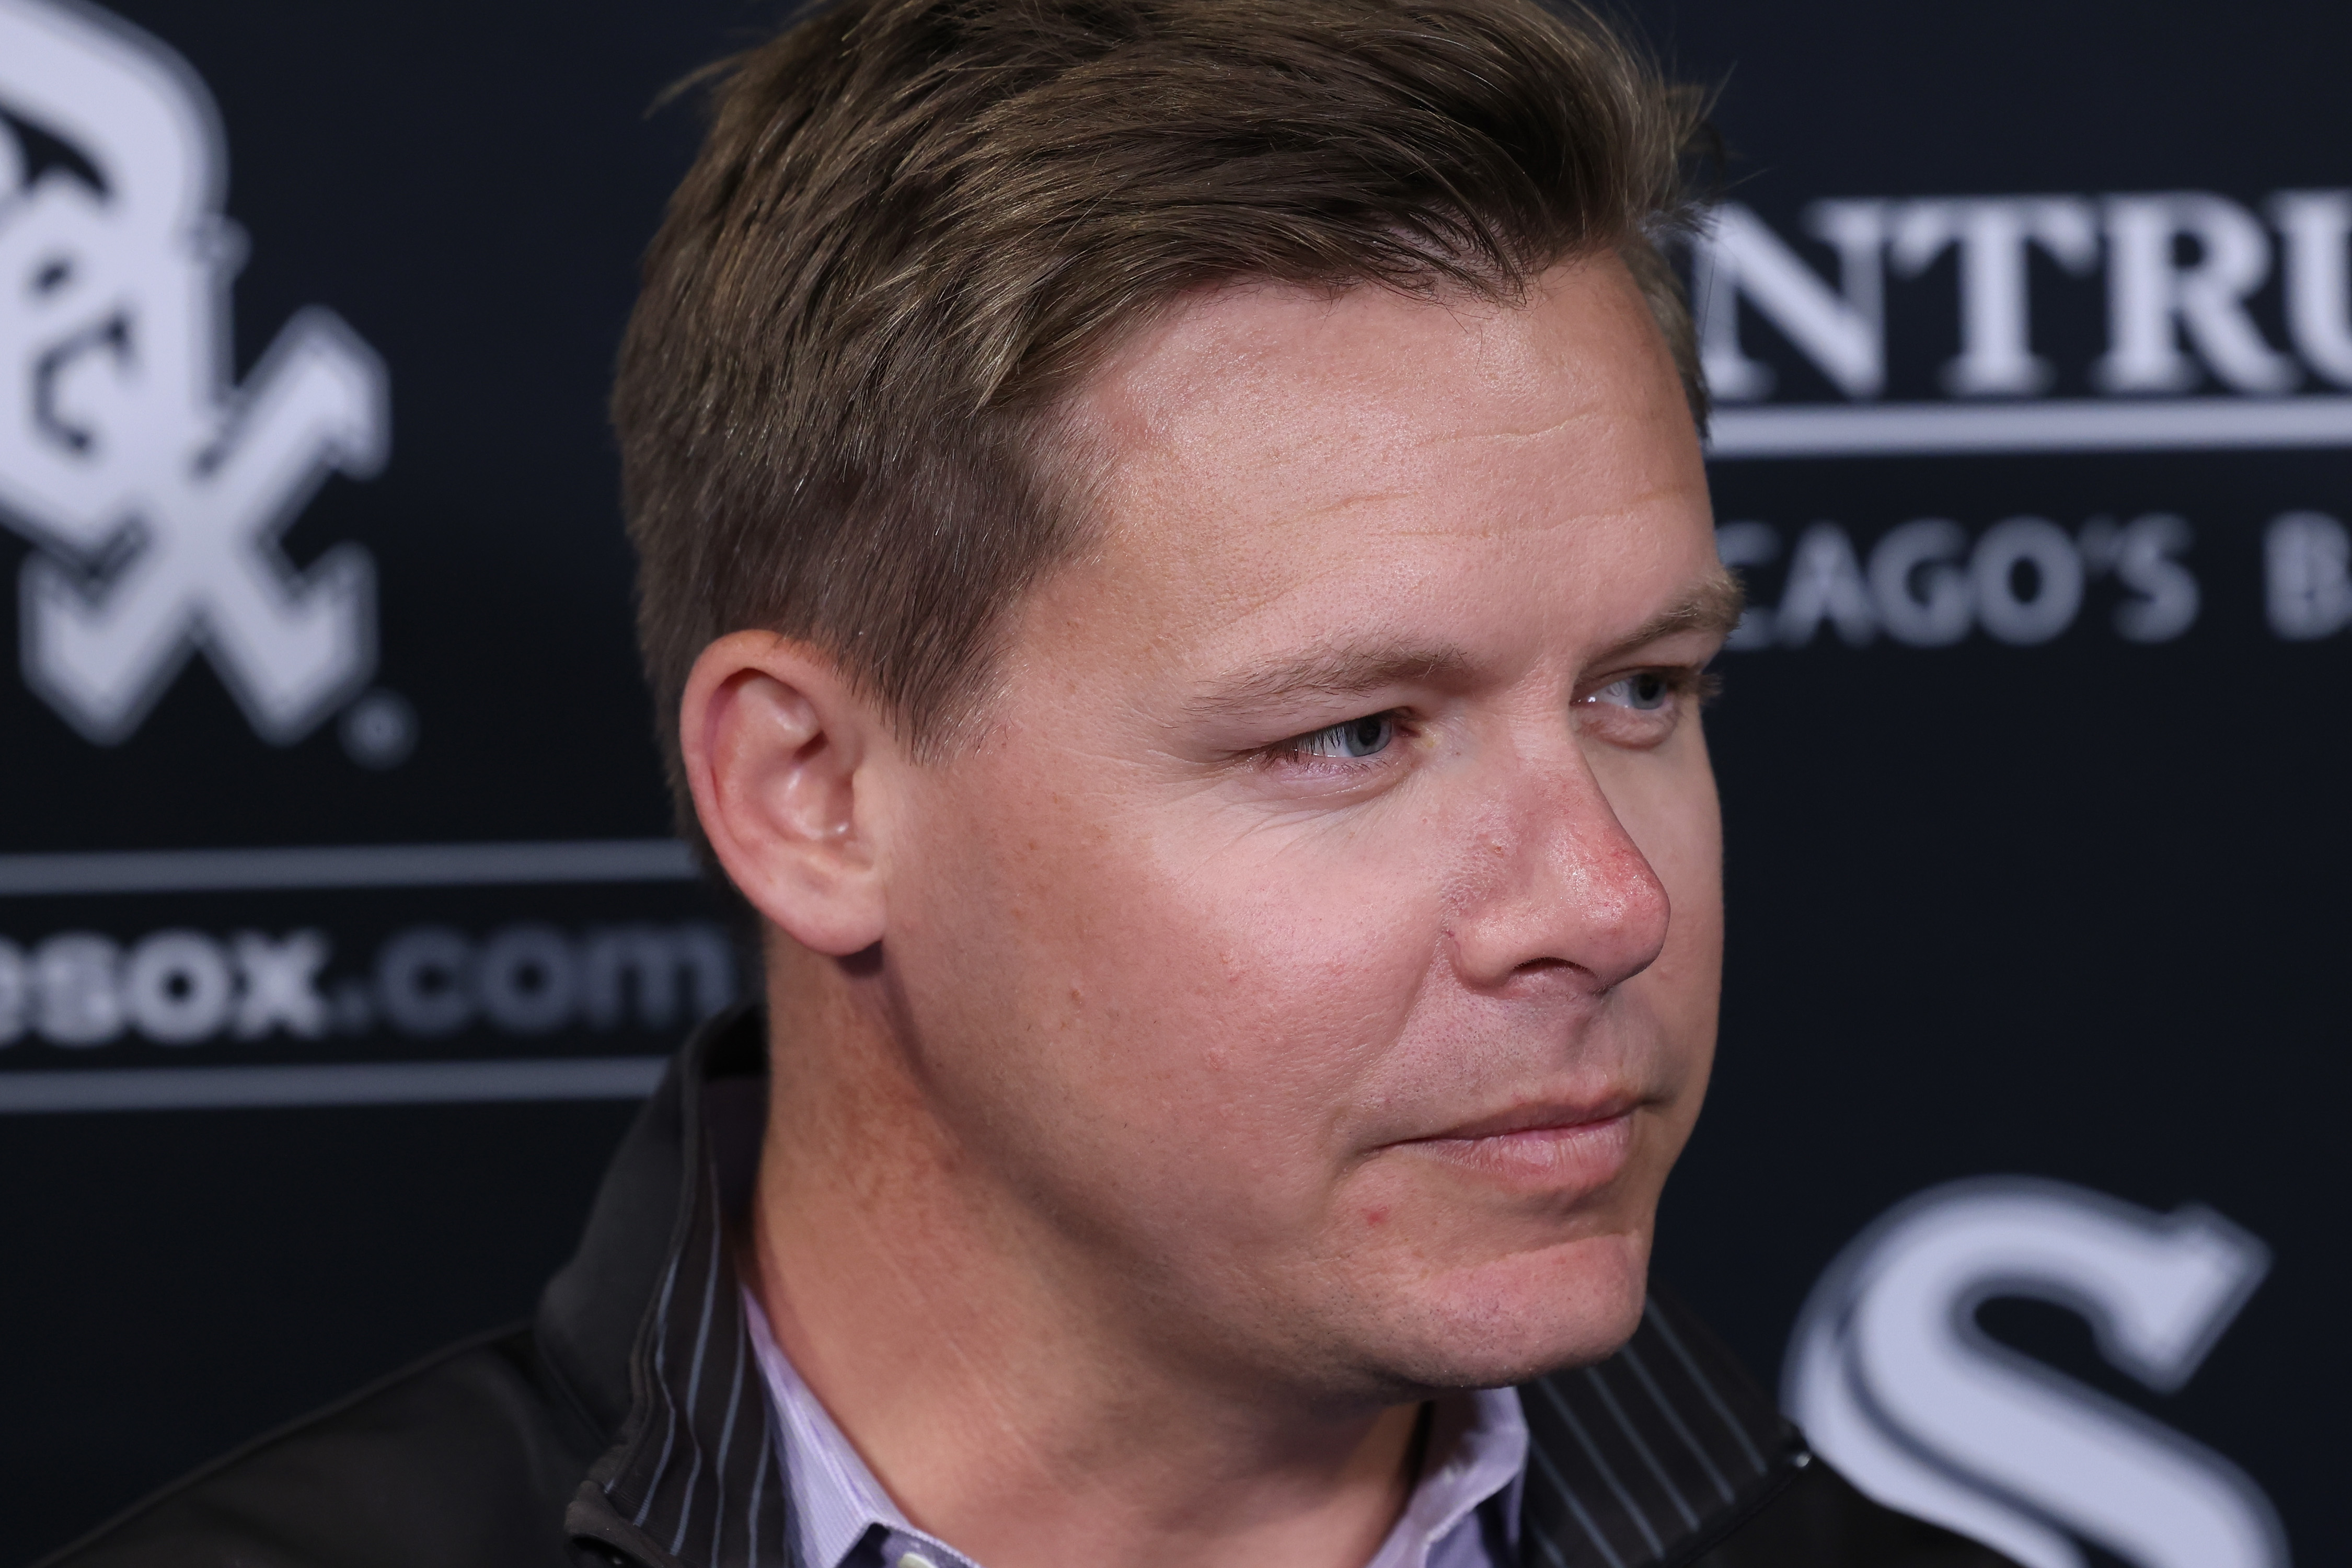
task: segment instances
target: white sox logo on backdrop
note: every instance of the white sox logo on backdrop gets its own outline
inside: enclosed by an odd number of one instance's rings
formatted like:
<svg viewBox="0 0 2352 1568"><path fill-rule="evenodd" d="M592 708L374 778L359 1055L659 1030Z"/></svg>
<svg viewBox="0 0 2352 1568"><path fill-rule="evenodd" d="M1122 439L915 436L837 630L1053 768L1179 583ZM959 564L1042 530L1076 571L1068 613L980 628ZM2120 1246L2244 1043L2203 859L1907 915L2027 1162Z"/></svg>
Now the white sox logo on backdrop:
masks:
<svg viewBox="0 0 2352 1568"><path fill-rule="evenodd" d="M1822 1453L1874 1497L1992 1544L2030 1568L2085 1568L2081 1539L2142 1568L2286 1568L2289 1554L2277 1516L2258 1485L2224 1458L2106 1395L1995 1342L1976 1323L1977 1310L1997 1297L2037 1298L2081 1313L2105 1360L2158 1394L2183 1387L2265 1275L2268 1249L2239 1226L2198 1205L2159 1215L2082 1188L2031 1178L1982 1178L1934 1188L1896 1207L1851 1243L1817 1284L1800 1318L1784 1367L1783 1404Z"/></svg>
<svg viewBox="0 0 2352 1568"><path fill-rule="evenodd" d="M275 544L331 470L363 479L384 461L389 428L387 379L381 359L330 310L309 308L290 321L242 384L231 384L230 282L241 260L241 236L225 218L226 146L205 87L168 47L99 10L49 0L0 0L0 520L36 546L20 579L22 665L26 684L87 739L110 745L131 734L193 652L201 648L262 738L283 744L308 733L368 681L375 665L373 563L358 545L340 545L298 573ZM53 139L84 162L97 184L64 160L41 161L37 138Z"/></svg>

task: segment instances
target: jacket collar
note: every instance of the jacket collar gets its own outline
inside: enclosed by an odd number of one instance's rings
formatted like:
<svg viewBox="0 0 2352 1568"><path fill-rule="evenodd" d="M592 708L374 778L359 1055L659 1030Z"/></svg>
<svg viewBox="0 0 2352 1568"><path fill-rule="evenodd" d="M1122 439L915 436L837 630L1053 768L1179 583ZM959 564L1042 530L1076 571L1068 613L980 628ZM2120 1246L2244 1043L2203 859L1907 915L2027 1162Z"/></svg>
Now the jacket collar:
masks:
<svg viewBox="0 0 2352 1568"><path fill-rule="evenodd" d="M576 1544L597 1556L669 1568L787 1568L790 1506L727 1242L728 1220L740 1210L754 1174L766 1082L764 1016L748 1008L715 1018L687 1044L625 1140L598 1194L580 1249L544 1291L534 1331L554 1379L611 1446L577 1490L564 1521ZM1517 1538L1527 1568L1685 1568L1776 1495L1810 1459L1800 1436L1702 1323L1655 1289L1639 1331L1618 1354L1595 1366L1538 1378L1518 1389L1531 1439Z"/></svg>
<svg viewBox="0 0 2352 1568"><path fill-rule="evenodd" d="M786 1495L728 1246L728 1222L750 1192L766 1081L763 1016L746 1008L717 1017L687 1043L625 1138L598 1194L579 1251L545 1289L534 1330L544 1357L558 1381L613 1444L577 1489L564 1523L576 1543L600 1556L669 1568L782 1568L789 1539Z"/></svg>
<svg viewBox="0 0 2352 1568"><path fill-rule="evenodd" d="M1520 1516L1521 1559L1532 1568L1678 1568L1696 1561L1769 1501L1811 1460L1801 1437L1711 1332L1666 1292L1653 1285L1641 1326L1626 1345L1602 1363L1538 1378L1518 1388L1529 1428L1530 1457Z"/></svg>

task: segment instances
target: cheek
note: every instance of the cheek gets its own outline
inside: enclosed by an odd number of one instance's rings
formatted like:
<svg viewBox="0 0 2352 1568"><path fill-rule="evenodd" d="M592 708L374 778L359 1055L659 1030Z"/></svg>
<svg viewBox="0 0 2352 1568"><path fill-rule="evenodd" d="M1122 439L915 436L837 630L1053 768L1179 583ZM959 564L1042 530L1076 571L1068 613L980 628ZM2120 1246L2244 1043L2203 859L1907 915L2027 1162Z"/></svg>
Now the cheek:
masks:
<svg viewBox="0 0 2352 1568"><path fill-rule="evenodd" d="M1411 897L1425 879L1333 835L1243 832L1211 807L1192 816L1129 799L1113 784L1085 792L1030 785L1053 771L1015 765L965 778L941 795L919 876L893 879L891 955L943 1113L1019 1160L1061 1163L1072 1183L1118 1172L1103 1200L1150 1202L1179 1187L1193 1208L1222 1190L1255 1226L1307 1223L1340 1174L1364 1085L1404 1027L1433 954L1440 912ZM1005 823L1040 824L1036 833L1007 831Z"/></svg>

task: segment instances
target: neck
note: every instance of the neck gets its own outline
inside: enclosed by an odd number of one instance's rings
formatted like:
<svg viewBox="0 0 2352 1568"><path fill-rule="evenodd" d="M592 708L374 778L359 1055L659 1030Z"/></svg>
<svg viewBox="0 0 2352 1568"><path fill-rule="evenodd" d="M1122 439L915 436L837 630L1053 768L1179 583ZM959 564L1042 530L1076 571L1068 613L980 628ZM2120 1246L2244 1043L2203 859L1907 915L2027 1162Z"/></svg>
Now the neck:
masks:
<svg viewBox="0 0 2352 1568"><path fill-rule="evenodd" d="M795 949L770 958L772 1026L772 1097L750 1235L752 1280L779 1345L910 1521L989 1568L1039 1568L1080 1562L1113 1568L1173 1568L1210 1562L1278 1562L1302 1568L1362 1568L1391 1528L1411 1491L1415 1405L1362 1407L1232 1378L1189 1362L1091 1270L1082 1251L1048 1239L929 1115L871 980Z"/></svg>

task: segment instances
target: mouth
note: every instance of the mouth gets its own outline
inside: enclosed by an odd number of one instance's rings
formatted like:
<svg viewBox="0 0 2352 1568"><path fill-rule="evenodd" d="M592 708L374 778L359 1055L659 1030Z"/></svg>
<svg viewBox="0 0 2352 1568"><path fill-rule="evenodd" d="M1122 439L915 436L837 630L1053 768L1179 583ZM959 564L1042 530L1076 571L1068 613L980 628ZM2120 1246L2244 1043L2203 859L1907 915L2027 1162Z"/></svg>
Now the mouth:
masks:
<svg viewBox="0 0 2352 1568"><path fill-rule="evenodd" d="M1402 1142L1393 1147L1417 1152L1468 1174L1517 1190L1551 1194L1595 1191L1613 1181L1631 1157L1636 1101L1629 1096L1590 1104L1528 1104L1456 1126L1438 1134Z"/></svg>

